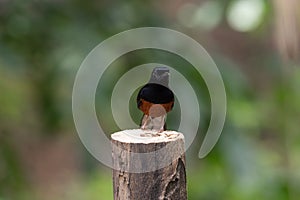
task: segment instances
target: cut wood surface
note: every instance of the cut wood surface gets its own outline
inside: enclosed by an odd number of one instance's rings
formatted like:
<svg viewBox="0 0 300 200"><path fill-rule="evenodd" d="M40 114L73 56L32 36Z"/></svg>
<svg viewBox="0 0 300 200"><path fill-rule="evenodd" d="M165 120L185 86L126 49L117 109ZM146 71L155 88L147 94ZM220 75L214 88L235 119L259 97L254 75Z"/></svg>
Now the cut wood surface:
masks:
<svg viewBox="0 0 300 200"><path fill-rule="evenodd" d="M184 150L184 137L182 133L171 131L165 131L160 133L138 129L119 131L111 135L112 140L113 177L114 199L119 200L187 200L186 183L185 161Z"/></svg>

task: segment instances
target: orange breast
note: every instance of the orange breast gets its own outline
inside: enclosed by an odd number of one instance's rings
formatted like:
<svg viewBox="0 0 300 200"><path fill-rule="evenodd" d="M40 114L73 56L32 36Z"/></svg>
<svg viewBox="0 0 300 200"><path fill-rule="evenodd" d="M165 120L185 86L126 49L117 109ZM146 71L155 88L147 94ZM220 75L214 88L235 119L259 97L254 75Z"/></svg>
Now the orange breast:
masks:
<svg viewBox="0 0 300 200"><path fill-rule="evenodd" d="M152 117L158 117L163 115L170 111L172 111L171 110L173 106L174 102L172 100L170 103L160 104L154 104L143 99L141 99L141 103L139 107L139 108L144 114L149 115Z"/></svg>

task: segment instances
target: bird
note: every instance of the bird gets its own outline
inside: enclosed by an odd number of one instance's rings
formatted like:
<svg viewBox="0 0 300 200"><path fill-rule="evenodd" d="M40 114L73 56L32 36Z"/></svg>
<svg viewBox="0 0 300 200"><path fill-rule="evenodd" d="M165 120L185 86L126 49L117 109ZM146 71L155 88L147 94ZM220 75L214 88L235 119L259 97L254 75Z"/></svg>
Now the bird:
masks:
<svg viewBox="0 0 300 200"><path fill-rule="evenodd" d="M170 73L168 67L157 67L153 69L149 82L143 86L139 91L137 97L137 107L143 112L143 116L141 122L141 130L151 130L159 132L157 133L163 132L166 128L166 122L165 124L167 113L171 111L174 106L174 94L169 87L169 79Z"/></svg>

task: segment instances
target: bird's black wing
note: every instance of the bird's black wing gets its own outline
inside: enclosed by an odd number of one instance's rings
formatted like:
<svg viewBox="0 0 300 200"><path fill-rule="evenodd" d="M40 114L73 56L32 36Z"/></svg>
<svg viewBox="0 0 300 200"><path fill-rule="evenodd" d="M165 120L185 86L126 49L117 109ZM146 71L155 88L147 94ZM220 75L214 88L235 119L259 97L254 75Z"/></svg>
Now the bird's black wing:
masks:
<svg viewBox="0 0 300 200"><path fill-rule="evenodd" d="M156 104L162 104L169 103L173 101L174 101L174 95L172 91L168 88L162 85L153 83L148 83L140 89L140 90L137 97L137 101L138 107L141 102L141 99L143 99L149 102Z"/></svg>

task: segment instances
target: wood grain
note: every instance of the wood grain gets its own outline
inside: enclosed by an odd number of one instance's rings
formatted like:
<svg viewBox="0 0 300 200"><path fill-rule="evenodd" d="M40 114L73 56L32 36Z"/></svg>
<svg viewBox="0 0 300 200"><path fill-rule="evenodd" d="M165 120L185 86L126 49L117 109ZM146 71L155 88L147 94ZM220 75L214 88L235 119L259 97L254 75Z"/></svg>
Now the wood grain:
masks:
<svg viewBox="0 0 300 200"><path fill-rule="evenodd" d="M114 199L118 200L187 200L186 183L185 158L184 151L184 138L182 134L174 131L165 131L161 133L151 133L137 129L135 130L126 130L131 132L129 134L125 131L119 132L112 135L112 155L114 168L113 173ZM163 162L167 162L167 165L163 166ZM131 156L131 153L135 153L135 156ZM150 171L150 169L155 169L157 170ZM144 173L136 173L139 171ZM145 173L144 171L140 169L145 169ZM146 154L151 156L145 156Z"/></svg>

